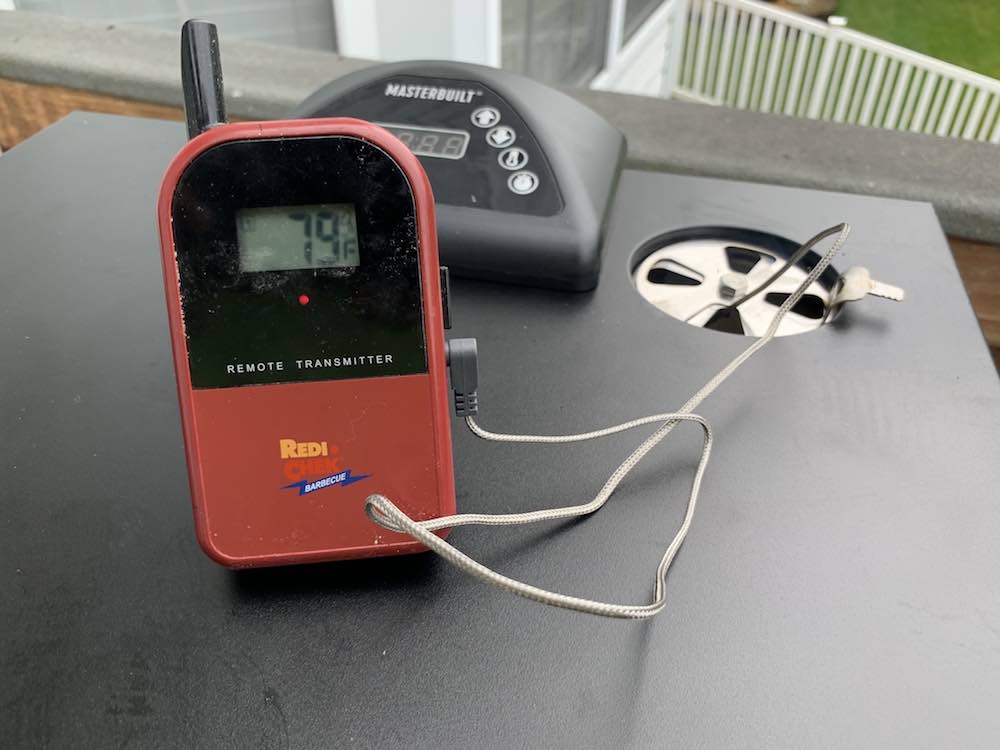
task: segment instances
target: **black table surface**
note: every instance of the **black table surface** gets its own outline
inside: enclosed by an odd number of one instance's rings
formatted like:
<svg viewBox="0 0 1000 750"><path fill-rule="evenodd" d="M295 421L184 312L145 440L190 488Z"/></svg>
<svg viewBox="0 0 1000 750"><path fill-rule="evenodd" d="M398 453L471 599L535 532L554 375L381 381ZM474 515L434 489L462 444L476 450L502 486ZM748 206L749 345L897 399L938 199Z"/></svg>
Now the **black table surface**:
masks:
<svg viewBox="0 0 1000 750"><path fill-rule="evenodd" d="M925 204L636 172L625 173L613 217L600 286L594 293L573 295L455 280L452 336L477 336L481 354L481 422L497 431L575 432L678 406L750 340L682 325L640 300L629 280L630 258L640 243L665 230L708 224L749 225L800 240L841 219L855 227L838 267L858 264L908 291L904 304L865 300L819 332L776 340L701 406L718 438L691 534L669 578L667 610L648 623L610 621L549 608L486 587L431 555L242 572L220 569L200 552L194 537L170 355L153 207L160 175L184 137L181 124L77 113L0 157L0 497L0 744L6 747L319 748L346 747L582 747L997 748L1000 742L1000 386L933 210ZM629 602L648 600L654 566L680 519L699 444L698 431L687 424L647 459L600 513L584 521L507 529L461 528L451 540L507 574L573 594ZM589 499L640 437L637 433L583 445L531 447L482 443L454 422L456 475L461 511L522 511Z"/></svg>

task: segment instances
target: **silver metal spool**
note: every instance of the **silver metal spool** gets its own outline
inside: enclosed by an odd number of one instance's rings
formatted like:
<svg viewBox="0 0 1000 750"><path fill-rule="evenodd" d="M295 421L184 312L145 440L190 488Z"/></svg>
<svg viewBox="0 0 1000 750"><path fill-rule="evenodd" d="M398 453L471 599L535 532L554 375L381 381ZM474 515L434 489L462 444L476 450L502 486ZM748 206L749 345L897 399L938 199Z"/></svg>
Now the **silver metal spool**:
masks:
<svg viewBox="0 0 1000 750"><path fill-rule="evenodd" d="M645 245L637 254L638 262L633 271L633 280L640 295L664 313L697 327L757 337L764 333L780 306L806 277L818 257L813 253L808 254L760 293L733 308L733 304L766 282L799 247L796 243L776 235L730 227L707 227L673 232ZM827 313L836 288L837 272L829 268L806 292L781 323L776 335L786 336L815 330L835 316Z"/></svg>

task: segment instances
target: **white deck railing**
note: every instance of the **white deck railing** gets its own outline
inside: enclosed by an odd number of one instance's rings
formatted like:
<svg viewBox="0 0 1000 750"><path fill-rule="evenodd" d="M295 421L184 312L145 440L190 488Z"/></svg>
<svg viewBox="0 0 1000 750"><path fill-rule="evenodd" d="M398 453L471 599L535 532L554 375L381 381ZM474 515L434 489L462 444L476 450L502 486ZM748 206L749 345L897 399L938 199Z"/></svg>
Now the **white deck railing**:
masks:
<svg viewBox="0 0 1000 750"><path fill-rule="evenodd" d="M683 27L682 50L674 50L679 66L675 79L672 94L681 98L766 112L1000 143L1000 81L848 29L829 25L752 0L688 0Z"/></svg>

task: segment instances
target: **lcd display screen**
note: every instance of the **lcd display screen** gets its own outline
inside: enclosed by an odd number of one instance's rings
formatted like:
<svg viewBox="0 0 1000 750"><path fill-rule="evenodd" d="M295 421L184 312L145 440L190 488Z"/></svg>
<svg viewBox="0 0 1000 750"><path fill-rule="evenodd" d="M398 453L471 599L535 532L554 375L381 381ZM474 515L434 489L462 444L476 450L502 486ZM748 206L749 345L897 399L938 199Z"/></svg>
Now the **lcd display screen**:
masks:
<svg viewBox="0 0 1000 750"><path fill-rule="evenodd" d="M247 208L236 212L237 234L241 272L260 272L290 270L357 267L360 263L357 228L354 203Z"/></svg>
<svg viewBox="0 0 1000 750"><path fill-rule="evenodd" d="M401 141L416 155L450 159L461 159L465 154L470 137L468 132L463 130L443 129L392 123L377 123L397 137Z"/></svg>

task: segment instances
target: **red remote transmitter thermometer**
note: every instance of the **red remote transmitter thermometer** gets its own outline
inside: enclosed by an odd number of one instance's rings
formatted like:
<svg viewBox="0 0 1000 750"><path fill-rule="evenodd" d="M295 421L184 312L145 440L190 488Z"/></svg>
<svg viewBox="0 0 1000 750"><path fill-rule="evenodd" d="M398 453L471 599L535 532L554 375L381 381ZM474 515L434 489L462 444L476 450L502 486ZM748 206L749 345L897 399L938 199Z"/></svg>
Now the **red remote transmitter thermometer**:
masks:
<svg viewBox="0 0 1000 750"><path fill-rule="evenodd" d="M454 514L455 500L446 374L443 301L431 187L417 158L390 133L365 121L338 118L225 124L215 26L196 21L184 24L182 62L189 133L194 137L171 162L161 187L158 212L167 303L197 535L202 547L214 560L231 567L274 565L421 551L424 547L409 537L374 526L364 512L365 498L376 491L396 497L414 519Z"/></svg>

